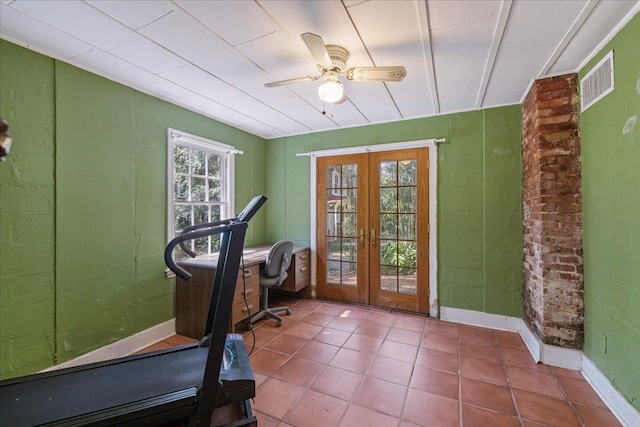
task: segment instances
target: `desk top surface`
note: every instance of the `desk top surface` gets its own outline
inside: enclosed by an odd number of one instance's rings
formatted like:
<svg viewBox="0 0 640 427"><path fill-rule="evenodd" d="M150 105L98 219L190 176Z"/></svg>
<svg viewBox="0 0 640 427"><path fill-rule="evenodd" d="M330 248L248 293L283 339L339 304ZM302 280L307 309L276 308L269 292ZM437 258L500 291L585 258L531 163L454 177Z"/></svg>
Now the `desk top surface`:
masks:
<svg viewBox="0 0 640 427"><path fill-rule="evenodd" d="M270 248L272 247L272 244L263 244L244 248L243 253L244 266L248 267L265 262ZM218 260L218 253L208 255L198 256L195 259L187 258L177 261L177 264L182 267L186 267L206 269L216 269ZM308 246L299 246L295 245L293 250L293 254L310 249Z"/></svg>

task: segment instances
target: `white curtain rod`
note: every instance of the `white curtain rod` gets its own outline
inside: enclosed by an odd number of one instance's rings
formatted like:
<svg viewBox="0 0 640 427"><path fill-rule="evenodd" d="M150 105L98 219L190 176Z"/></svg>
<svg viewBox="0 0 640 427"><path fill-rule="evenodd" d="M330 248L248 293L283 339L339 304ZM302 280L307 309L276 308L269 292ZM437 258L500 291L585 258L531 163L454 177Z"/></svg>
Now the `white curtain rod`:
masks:
<svg viewBox="0 0 640 427"><path fill-rule="evenodd" d="M306 156L311 157L323 157L336 155L355 154L370 152L374 152L387 151L435 146L436 144L445 142L447 138L433 138L421 140L400 142L394 143L360 146L312 151L301 153L296 153L297 158Z"/></svg>
<svg viewBox="0 0 640 427"><path fill-rule="evenodd" d="M207 145L207 140L203 138L199 137L195 135L187 134L173 130L174 129L169 129L170 138L182 140L186 142L198 144L203 145ZM243 154L243 151L236 148L227 144L220 143L216 141L216 144L223 147L228 153L235 154Z"/></svg>

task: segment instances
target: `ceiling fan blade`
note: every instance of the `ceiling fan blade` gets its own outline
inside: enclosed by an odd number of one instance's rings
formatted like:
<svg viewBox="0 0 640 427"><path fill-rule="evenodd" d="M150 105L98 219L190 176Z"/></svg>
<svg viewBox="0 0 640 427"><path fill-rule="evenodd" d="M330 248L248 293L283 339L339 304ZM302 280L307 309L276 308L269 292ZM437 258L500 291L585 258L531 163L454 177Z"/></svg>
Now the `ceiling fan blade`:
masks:
<svg viewBox="0 0 640 427"><path fill-rule="evenodd" d="M328 67L332 65L331 59L324 43L321 37L312 33L302 33L301 37L310 52L315 60L320 66L324 67Z"/></svg>
<svg viewBox="0 0 640 427"><path fill-rule="evenodd" d="M318 75L320 76L308 76L291 79L273 82L267 83L264 84L265 87L275 87L292 84L310 81L314 81L320 78L323 75Z"/></svg>
<svg viewBox="0 0 640 427"><path fill-rule="evenodd" d="M359 81L402 81L406 75L406 69L402 66L382 66L380 67L354 67L346 70L345 75L348 80Z"/></svg>

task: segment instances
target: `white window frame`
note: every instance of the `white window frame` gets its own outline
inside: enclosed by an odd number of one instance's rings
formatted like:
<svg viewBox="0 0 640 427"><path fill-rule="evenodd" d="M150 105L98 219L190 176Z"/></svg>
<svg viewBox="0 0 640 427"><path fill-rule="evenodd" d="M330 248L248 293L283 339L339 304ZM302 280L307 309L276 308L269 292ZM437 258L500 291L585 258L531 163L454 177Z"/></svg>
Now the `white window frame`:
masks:
<svg viewBox="0 0 640 427"><path fill-rule="evenodd" d="M193 148L210 153L222 156L221 172L222 186L221 190L222 194L221 211L220 210L221 219L232 218L235 214L235 207L234 205L235 193L234 183L235 179L235 158L234 154L242 154L242 151L236 149L235 147L202 137L177 130L168 128L167 134L167 243L175 237L174 180L174 146L179 146Z"/></svg>

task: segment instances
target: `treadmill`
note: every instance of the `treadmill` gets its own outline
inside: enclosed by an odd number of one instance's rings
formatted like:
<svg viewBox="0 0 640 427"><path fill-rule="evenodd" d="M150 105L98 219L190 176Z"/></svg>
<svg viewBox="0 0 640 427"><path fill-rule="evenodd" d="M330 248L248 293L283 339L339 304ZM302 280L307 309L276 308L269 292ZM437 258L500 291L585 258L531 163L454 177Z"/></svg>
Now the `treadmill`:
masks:
<svg viewBox="0 0 640 427"><path fill-rule="evenodd" d="M221 244L204 336L198 343L127 357L0 381L0 425L16 427L25 426L150 426L155 425L188 426L210 426L214 409L230 403L244 401L247 420L254 421L247 399L255 396L255 384L253 374L241 335L227 334L235 288L248 222L266 201L265 196L255 196L236 218L193 226L171 241L165 251L165 260L169 268L182 279L188 280L191 275L175 263L172 253L176 246L186 241L212 235L221 234Z"/></svg>

